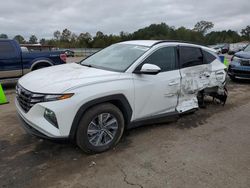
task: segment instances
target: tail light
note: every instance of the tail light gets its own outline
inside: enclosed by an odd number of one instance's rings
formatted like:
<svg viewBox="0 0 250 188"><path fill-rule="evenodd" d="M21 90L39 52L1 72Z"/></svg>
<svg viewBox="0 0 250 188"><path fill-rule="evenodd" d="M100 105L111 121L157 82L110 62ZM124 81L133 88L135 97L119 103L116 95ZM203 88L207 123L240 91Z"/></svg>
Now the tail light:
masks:
<svg viewBox="0 0 250 188"><path fill-rule="evenodd" d="M66 54L62 53L64 54L60 54L60 59L64 62L66 63L67 58Z"/></svg>

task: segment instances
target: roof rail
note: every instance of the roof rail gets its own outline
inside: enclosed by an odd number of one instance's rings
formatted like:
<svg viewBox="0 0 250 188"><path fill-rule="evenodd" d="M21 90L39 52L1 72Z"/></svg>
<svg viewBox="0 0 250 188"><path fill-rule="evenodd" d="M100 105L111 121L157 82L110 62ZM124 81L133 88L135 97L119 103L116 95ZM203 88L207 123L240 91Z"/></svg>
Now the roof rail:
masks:
<svg viewBox="0 0 250 188"><path fill-rule="evenodd" d="M199 43L195 43L190 41L189 43L189 41L175 40L161 40L157 42L152 45L153 46L161 43L170 42L175 42L184 43L198 45L206 46L206 45Z"/></svg>

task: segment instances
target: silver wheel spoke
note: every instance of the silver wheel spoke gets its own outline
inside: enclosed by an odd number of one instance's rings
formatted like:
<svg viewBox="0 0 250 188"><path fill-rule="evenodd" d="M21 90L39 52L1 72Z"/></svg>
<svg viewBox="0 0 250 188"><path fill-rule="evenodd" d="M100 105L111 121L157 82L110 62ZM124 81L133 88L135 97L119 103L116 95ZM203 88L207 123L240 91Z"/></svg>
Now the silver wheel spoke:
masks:
<svg viewBox="0 0 250 188"><path fill-rule="evenodd" d="M97 133L96 135L91 137L89 141L92 143L99 135Z"/></svg>
<svg viewBox="0 0 250 188"><path fill-rule="evenodd" d="M88 129L88 133L89 135L93 135L99 132L99 130L93 129Z"/></svg>
<svg viewBox="0 0 250 188"><path fill-rule="evenodd" d="M107 121L111 116L109 113L106 113L104 119L103 118L103 123L106 123Z"/></svg>
<svg viewBox="0 0 250 188"><path fill-rule="evenodd" d="M116 118L111 114L109 113L101 113L94 117L89 124L87 131L88 139L91 145L92 144L94 146L103 146L109 144L114 138L117 132L118 128L118 122Z"/></svg>
<svg viewBox="0 0 250 188"><path fill-rule="evenodd" d="M91 125L97 128L99 128L97 124L93 121L92 120L89 126L91 126Z"/></svg>
<svg viewBox="0 0 250 188"><path fill-rule="evenodd" d="M115 118L112 118L112 119L108 121L105 125L106 128L108 128L112 125L117 124L117 122Z"/></svg>
<svg viewBox="0 0 250 188"><path fill-rule="evenodd" d="M98 122L99 126L103 124L103 114L99 114L101 115L98 115Z"/></svg>
<svg viewBox="0 0 250 188"><path fill-rule="evenodd" d="M113 139L113 135L109 130L105 130L105 132L111 139L112 140Z"/></svg>
<svg viewBox="0 0 250 188"><path fill-rule="evenodd" d="M100 145L101 142L103 137L104 131L102 131L98 136L98 138L96 142L96 145Z"/></svg>

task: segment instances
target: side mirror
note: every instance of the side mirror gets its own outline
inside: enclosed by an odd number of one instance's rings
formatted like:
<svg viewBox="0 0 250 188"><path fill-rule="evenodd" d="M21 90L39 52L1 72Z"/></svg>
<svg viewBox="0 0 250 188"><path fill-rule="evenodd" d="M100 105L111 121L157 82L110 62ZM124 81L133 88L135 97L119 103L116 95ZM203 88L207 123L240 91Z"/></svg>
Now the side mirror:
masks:
<svg viewBox="0 0 250 188"><path fill-rule="evenodd" d="M146 74L158 74L161 70L161 68L156 65L150 64L144 64L139 72L139 73Z"/></svg>

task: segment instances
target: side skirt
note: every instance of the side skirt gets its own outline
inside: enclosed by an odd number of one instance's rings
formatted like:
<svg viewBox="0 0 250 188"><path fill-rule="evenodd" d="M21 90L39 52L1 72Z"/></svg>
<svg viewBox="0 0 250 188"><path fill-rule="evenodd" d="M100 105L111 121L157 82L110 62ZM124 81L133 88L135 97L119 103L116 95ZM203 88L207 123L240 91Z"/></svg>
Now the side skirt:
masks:
<svg viewBox="0 0 250 188"><path fill-rule="evenodd" d="M156 115L157 116L152 116L144 118L143 118L130 122L131 123L127 125L127 129L129 129L145 125L155 124L162 123L171 122L175 121L180 117L180 113L179 113L177 111L173 112L164 114Z"/></svg>

